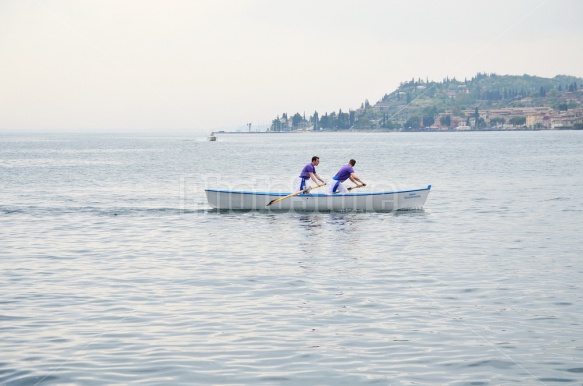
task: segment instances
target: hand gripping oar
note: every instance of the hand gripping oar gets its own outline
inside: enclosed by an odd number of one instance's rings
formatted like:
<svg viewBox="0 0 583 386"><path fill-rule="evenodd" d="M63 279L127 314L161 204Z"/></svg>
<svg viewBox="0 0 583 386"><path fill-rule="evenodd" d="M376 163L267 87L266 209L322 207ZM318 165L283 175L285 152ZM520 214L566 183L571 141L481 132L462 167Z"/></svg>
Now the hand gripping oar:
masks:
<svg viewBox="0 0 583 386"><path fill-rule="evenodd" d="M323 186L327 184L326 183L322 183L324 184L313 186L315 187L309 187L305 189L283 197L270 201L266 206L269 206L273 204L283 200L300 194L309 192L310 190L318 188Z"/></svg>
<svg viewBox="0 0 583 386"><path fill-rule="evenodd" d="M346 190L350 190L348 191L359 188L366 186L367 185L363 183L363 184L355 186L350 187Z"/></svg>

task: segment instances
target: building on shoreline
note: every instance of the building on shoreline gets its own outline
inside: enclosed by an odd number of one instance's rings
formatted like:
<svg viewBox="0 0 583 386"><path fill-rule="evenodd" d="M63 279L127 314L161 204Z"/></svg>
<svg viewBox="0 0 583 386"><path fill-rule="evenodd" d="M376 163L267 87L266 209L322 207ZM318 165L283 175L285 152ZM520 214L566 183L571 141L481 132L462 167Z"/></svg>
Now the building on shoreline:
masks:
<svg viewBox="0 0 583 386"><path fill-rule="evenodd" d="M478 112L480 118L484 119L487 128L494 129L510 130L515 129L560 129L576 127L577 124L583 124L583 108L577 108L566 111L558 111L550 107L523 107L519 108L485 109ZM446 130L450 129L463 131L470 130L476 126L474 109L467 109L462 111L462 116L453 116L452 111L447 111L438 115L435 120L436 129L441 130ZM451 124L449 128L440 124L440 118L447 116L450 115L451 120ZM518 125L514 125L509 122L514 118L524 118L524 124ZM469 125L466 124L469 116Z"/></svg>

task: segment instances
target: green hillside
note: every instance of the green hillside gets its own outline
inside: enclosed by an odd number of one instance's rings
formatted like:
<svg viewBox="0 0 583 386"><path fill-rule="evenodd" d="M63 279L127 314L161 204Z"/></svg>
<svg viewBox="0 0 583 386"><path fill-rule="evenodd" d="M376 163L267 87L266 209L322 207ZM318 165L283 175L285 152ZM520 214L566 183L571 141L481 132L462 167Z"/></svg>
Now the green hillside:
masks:
<svg viewBox="0 0 583 386"><path fill-rule="evenodd" d="M271 131L279 131L309 129L337 131L342 130L414 130L451 128L466 123L472 129L488 129L514 118L526 119L526 115L531 114L553 115L553 113L577 112L583 108L583 79L571 76L559 75L552 78L544 78L527 75L518 76L489 74L477 74L474 78L461 80L447 78L440 82L432 82L421 79L413 79L403 83L394 91L385 95L373 105L366 101L358 108L345 112L327 112L323 114L316 111L311 117L305 117L297 113L291 116L284 114L272 121ZM482 117L479 111L486 111L490 113ZM514 120L512 124L521 124L522 120ZM509 117L503 119L497 115Z"/></svg>

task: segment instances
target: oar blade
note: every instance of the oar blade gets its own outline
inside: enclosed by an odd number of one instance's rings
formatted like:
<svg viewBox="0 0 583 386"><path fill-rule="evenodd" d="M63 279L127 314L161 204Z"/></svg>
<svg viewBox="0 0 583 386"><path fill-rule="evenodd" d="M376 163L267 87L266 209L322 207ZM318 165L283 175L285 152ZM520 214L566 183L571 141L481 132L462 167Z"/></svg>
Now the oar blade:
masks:
<svg viewBox="0 0 583 386"><path fill-rule="evenodd" d="M276 199L271 200L266 206L270 206L275 203L281 201L281 200L286 198L290 196L286 196L284 197L283 197Z"/></svg>
<svg viewBox="0 0 583 386"><path fill-rule="evenodd" d="M273 204L283 200L299 194L304 192L305 191L300 191L295 193L294 193L287 196L281 197L273 200L269 202L266 206L269 206Z"/></svg>

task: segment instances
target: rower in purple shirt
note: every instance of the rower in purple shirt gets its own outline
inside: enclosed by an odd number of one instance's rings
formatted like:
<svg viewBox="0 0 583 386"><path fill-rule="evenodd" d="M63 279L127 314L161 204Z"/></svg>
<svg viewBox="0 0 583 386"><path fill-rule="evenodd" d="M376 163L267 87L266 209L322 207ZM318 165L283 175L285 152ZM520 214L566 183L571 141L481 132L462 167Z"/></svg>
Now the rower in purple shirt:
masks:
<svg viewBox="0 0 583 386"><path fill-rule="evenodd" d="M353 159L351 159L348 164L343 166L328 184L328 190L327 194L348 194L349 192L347 188L342 183L348 179L355 183L357 187L366 185L355 173L354 168L356 161ZM360 181L361 185L358 184Z"/></svg>
<svg viewBox="0 0 583 386"><path fill-rule="evenodd" d="M311 163L305 165L301 172L300 176L295 180L294 185L294 191L298 191L303 190L309 187L309 180L311 180L318 185L318 181L325 184L324 180L316 173L315 165L316 167L319 163L319 156L313 156Z"/></svg>

